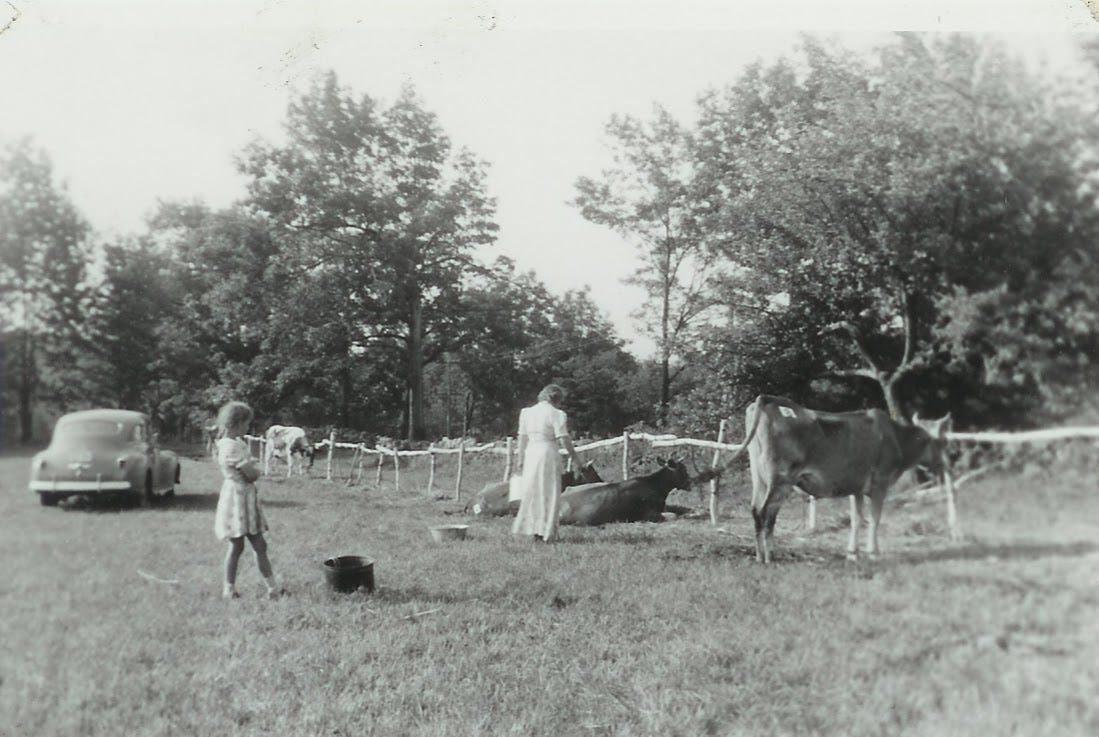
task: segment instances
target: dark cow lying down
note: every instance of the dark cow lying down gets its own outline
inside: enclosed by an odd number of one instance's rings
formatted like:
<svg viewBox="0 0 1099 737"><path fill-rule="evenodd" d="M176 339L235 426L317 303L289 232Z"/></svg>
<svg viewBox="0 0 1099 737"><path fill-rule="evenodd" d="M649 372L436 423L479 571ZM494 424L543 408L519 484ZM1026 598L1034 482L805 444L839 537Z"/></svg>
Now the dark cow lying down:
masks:
<svg viewBox="0 0 1099 737"><path fill-rule="evenodd" d="M516 516L519 506L519 499L509 499L509 493L510 485L508 481L489 483L480 491L466 507L466 511L481 516ZM601 477L595 469L593 463L589 461L581 467L579 473L571 470L562 473L562 489L578 485L602 481Z"/></svg>
<svg viewBox="0 0 1099 737"><path fill-rule="evenodd" d="M616 522L660 521L665 508L665 502L671 490L676 488L688 490L692 482L683 463L673 460L667 460L653 473L620 481L589 484L574 487L564 492L561 496L559 518L560 524L596 526Z"/></svg>
<svg viewBox="0 0 1099 737"><path fill-rule="evenodd" d="M770 561L770 542L780 506L794 488L817 498L851 496L851 529L847 556L857 556L857 536L864 496L870 497L871 509L866 552L875 556L878 551L877 532L886 493L904 472L919 464L944 477L952 535L954 531L953 488L943 460L946 433L949 429L949 415L937 421L922 422L915 417L911 426L895 422L888 414L878 409L840 413L828 413L806 409L785 398L762 395L746 410L746 426L750 428L747 438L753 487L752 510L755 526L757 560L765 563Z"/></svg>

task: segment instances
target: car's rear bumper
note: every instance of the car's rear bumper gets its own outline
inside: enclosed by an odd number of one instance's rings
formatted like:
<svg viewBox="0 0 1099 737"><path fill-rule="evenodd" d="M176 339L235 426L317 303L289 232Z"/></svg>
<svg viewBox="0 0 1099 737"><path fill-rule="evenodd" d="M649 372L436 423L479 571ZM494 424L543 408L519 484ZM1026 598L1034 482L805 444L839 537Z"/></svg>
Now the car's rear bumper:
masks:
<svg viewBox="0 0 1099 737"><path fill-rule="evenodd" d="M96 493L132 491L132 486L129 481L108 480L87 480L75 481L53 480L35 480L30 482L30 490L34 492Z"/></svg>

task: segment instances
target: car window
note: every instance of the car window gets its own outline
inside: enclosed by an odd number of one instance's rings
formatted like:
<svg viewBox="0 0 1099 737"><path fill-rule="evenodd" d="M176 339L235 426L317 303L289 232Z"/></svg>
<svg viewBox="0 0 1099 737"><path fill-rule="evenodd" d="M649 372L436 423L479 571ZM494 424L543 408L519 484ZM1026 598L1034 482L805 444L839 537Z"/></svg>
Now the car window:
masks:
<svg viewBox="0 0 1099 737"><path fill-rule="evenodd" d="M124 431L124 423L106 420L82 420L84 421L69 422L58 426L55 433L59 437L83 437L88 436L111 437L120 437Z"/></svg>

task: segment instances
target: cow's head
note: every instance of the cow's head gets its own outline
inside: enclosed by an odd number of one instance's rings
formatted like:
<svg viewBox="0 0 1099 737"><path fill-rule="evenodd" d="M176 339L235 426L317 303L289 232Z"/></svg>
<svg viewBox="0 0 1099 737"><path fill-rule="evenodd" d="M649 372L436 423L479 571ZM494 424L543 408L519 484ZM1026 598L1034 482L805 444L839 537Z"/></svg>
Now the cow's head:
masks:
<svg viewBox="0 0 1099 737"><path fill-rule="evenodd" d="M945 467L945 453L947 442L947 435L953 430L953 421L950 412L938 419L930 420L921 419L916 412L912 419L913 426L923 430L928 436L930 441L918 463L926 468L937 476L942 474Z"/></svg>
<svg viewBox="0 0 1099 737"><path fill-rule="evenodd" d="M686 464L682 461L670 457L669 459L661 461L662 466L672 472L674 483L674 488L686 491L690 489L692 482Z"/></svg>

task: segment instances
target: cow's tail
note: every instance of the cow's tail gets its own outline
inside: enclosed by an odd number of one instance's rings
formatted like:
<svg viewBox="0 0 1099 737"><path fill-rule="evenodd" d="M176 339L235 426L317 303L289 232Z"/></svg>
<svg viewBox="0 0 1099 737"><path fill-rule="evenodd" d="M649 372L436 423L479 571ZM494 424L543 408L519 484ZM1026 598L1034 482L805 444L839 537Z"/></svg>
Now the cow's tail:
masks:
<svg viewBox="0 0 1099 737"><path fill-rule="evenodd" d="M759 395L750 407L752 418L751 425L747 432L744 440L740 447L724 465L701 472L693 481L698 482L705 482L721 476L726 470L730 469L740 456L748 447L756 433L762 412L762 403L763 395Z"/></svg>

